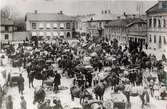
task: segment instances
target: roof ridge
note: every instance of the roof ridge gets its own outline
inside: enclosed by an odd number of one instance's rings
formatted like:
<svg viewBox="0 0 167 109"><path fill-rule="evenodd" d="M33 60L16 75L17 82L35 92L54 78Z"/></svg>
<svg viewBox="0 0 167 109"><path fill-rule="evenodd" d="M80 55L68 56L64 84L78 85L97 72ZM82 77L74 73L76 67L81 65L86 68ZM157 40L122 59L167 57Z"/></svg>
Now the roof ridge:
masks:
<svg viewBox="0 0 167 109"><path fill-rule="evenodd" d="M159 4L159 2L157 3L151 7L146 11L146 13L150 10L152 9Z"/></svg>

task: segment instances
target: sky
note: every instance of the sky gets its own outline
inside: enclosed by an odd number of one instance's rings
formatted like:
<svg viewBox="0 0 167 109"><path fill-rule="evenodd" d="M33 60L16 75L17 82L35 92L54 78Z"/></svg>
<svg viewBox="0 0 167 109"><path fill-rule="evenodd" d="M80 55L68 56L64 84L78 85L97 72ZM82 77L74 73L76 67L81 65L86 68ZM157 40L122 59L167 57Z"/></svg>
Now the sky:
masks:
<svg viewBox="0 0 167 109"><path fill-rule="evenodd" d="M157 0L117 0L1 0L1 8L5 7L6 6L11 7L12 10L18 13L23 16L24 15L28 12L34 12L34 10L38 10L39 13L56 13L60 11L61 9L65 14L70 15L76 15L89 14L96 13L96 14L101 12L101 10L103 10L107 9L111 10L111 13L120 14L124 12L129 13L137 13L137 3L141 3L143 7L142 9L142 13L146 12L145 11L156 3L157 3Z"/></svg>

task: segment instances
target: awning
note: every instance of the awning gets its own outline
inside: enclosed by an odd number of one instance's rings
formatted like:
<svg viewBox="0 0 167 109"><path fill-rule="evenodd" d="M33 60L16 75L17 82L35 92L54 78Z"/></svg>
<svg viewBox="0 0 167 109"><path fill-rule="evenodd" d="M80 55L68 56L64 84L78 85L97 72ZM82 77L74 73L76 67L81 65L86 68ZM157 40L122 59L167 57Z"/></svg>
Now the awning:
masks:
<svg viewBox="0 0 167 109"><path fill-rule="evenodd" d="M37 36L37 33L36 32L32 32L32 36Z"/></svg>
<svg viewBox="0 0 167 109"><path fill-rule="evenodd" d="M47 32L46 35L47 36L51 36L51 32Z"/></svg>
<svg viewBox="0 0 167 109"><path fill-rule="evenodd" d="M57 32L53 32L53 36L58 36L58 33Z"/></svg>
<svg viewBox="0 0 167 109"><path fill-rule="evenodd" d="M44 36L44 34L45 33L41 32L40 31L39 36Z"/></svg>
<svg viewBox="0 0 167 109"><path fill-rule="evenodd" d="M64 28L64 24L62 23L60 23L60 27L63 28Z"/></svg>
<svg viewBox="0 0 167 109"><path fill-rule="evenodd" d="M40 23L39 26L39 28L44 28L44 24L42 23Z"/></svg>
<svg viewBox="0 0 167 109"><path fill-rule="evenodd" d="M54 23L53 26L55 28L59 27L58 26L57 23Z"/></svg>
<svg viewBox="0 0 167 109"><path fill-rule="evenodd" d="M51 27L50 23L47 23L46 26L46 28L51 28Z"/></svg>
<svg viewBox="0 0 167 109"><path fill-rule="evenodd" d="M60 36L64 36L64 32L60 32Z"/></svg>

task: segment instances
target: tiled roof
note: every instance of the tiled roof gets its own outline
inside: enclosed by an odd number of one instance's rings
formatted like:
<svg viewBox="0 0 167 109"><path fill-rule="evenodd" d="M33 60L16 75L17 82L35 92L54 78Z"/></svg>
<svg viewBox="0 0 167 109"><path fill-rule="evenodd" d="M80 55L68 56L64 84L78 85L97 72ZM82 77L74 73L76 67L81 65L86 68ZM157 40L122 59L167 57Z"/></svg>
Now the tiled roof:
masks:
<svg viewBox="0 0 167 109"><path fill-rule="evenodd" d="M124 26L125 27L132 24L136 22L146 22L140 18L128 18L126 19L118 19L110 21L109 23L105 25L105 27L112 26L121 26L119 27Z"/></svg>
<svg viewBox="0 0 167 109"><path fill-rule="evenodd" d="M11 19L1 17L1 23L0 24L3 25L14 25L14 21Z"/></svg>
<svg viewBox="0 0 167 109"><path fill-rule="evenodd" d="M73 17L62 14L56 13L27 13L26 18L26 20L35 21L71 21L76 19L74 18Z"/></svg>
<svg viewBox="0 0 167 109"><path fill-rule="evenodd" d="M159 2L150 8L146 11L147 14L152 13L166 12L167 12L167 1L159 1Z"/></svg>
<svg viewBox="0 0 167 109"><path fill-rule="evenodd" d="M104 25L106 26L125 26L130 23L131 20L132 22L132 19L117 19L115 20L110 21L108 24Z"/></svg>
<svg viewBox="0 0 167 109"><path fill-rule="evenodd" d="M140 18L137 18L135 19L131 22L128 24L126 25L129 26L130 26L134 24L139 23L147 24L148 23L144 20Z"/></svg>

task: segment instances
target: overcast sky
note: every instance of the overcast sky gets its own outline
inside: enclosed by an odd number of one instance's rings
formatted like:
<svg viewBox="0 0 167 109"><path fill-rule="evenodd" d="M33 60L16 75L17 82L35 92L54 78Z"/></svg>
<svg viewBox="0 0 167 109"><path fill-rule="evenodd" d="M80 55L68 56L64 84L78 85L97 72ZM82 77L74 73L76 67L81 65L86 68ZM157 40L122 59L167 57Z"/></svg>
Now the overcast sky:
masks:
<svg viewBox="0 0 167 109"><path fill-rule="evenodd" d="M1 8L5 6L13 7L12 8L13 10L18 12L22 14L20 15L25 15L25 13L30 12L34 12L34 10L38 10L38 12L50 12L50 13L54 12L58 12L61 10L66 14L71 15L84 14L99 13L102 11L100 10L110 9L112 13L119 13L119 14L124 12L131 13L137 13L137 3L143 1L142 3L143 9L143 13L147 9L154 5L156 2L157 4L157 0L117 0L1 0Z"/></svg>

